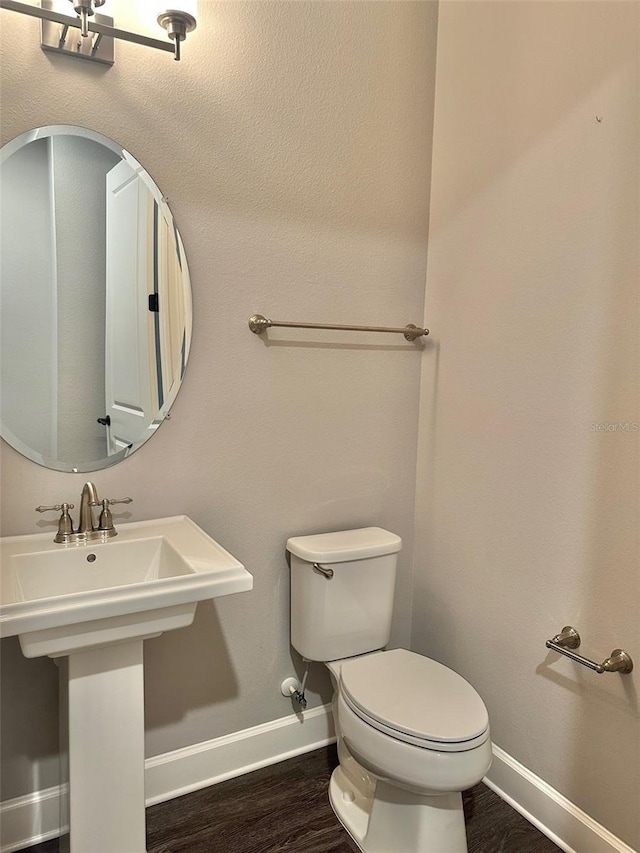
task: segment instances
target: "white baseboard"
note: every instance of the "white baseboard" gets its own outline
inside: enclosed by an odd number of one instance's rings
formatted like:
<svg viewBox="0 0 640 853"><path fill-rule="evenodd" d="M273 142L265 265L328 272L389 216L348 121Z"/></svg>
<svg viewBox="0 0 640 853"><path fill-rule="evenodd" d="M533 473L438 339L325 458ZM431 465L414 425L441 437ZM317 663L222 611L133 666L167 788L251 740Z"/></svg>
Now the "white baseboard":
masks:
<svg viewBox="0 0 640 853"><path fill-rule="evenodd" d="M147 805L155 804L327 745L335 740L330 705L306 711L303 716L292 715L219 738L150 758L145 762ZM542 780L494 744L493 765L484 782L567 853L637 853ZM65 786L57 786L5 802L0 804L0 853L9 853L60 835L60 801L66 790Z"/></svg>
<svg viewBox="0 0 640 853"><path fill-rule="evenodd" d="M319 748L335 741L330 704L306 711L301 715L295 714L225 736L150 758L145 761L146 805L153 805ZM57 786L0 803L0 853L10 853L57 836L66 828L60 826L61 798L66 791L66 786Z"/></svg>
<svg viewBox="0 0 640 853"><path fill-rule="evenodd" d="M335 741L330 704L304 712L301 716L295 714L225 736L147 759L145 779L146 799L147 806L159 803L319 748Z"/></svg>
<svg viewBox="0 0 640 853"><path fill-rule="evenodd" d="M494 744L492 767L483 781L503 799L548 837L566 853L638 853L553 788Z"/></svg>
<svg viewBox="0 0 640 853"><path fill-rule="evenodd" d="M67 786L56 786L0 803L0 853L9 853L58 836L61 832L61 799Z"/></svg>

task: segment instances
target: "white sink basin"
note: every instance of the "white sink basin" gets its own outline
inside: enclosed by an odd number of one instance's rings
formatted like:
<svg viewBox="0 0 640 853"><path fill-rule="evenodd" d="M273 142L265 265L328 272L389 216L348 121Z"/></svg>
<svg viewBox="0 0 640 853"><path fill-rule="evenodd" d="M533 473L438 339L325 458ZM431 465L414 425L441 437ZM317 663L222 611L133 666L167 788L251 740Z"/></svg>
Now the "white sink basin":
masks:
<svg viewBox="0 0 640 853"><path fill-rule="evenodd" d="M100 645L132 639L156 636L163 631L191 624L197 601L252 589L253 579L240 563L185 515L171 518L119 525L117 537L109 540L67 545L53 543L51 533L1 538L0 543L0 637L19 635L23 652L27 657L64 655Z"/></svg>
<svg viewBox="0 0 640 853"><path fill-rule="evenodd" d="M17 598L24 601L32 601L124 586L128 586L130 593L135 585L164 578L170 578L191 573L190 566L163 536L129 542L113 541L101 544L96 548L86 546L70 550L56 550L13 555Z"/></svg>

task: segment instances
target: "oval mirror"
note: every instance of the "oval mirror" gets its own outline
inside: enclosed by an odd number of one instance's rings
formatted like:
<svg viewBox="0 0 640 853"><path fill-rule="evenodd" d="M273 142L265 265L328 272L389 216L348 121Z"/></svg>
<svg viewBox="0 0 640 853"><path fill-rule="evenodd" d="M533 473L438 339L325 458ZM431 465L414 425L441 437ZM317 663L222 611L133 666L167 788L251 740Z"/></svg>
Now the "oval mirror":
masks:
<svg viewBox="0 0 640 853"><path fill-rule="evenodd" d="M0 381L0 434L13 448L40 465L62 471L93 472L121 461L149 439L169 413L184 375L190 346L192 322L190 278L182 241L165 198L144 168L126 150L102 135L80 127L50 126L28 131L0 149Z"/></svg>

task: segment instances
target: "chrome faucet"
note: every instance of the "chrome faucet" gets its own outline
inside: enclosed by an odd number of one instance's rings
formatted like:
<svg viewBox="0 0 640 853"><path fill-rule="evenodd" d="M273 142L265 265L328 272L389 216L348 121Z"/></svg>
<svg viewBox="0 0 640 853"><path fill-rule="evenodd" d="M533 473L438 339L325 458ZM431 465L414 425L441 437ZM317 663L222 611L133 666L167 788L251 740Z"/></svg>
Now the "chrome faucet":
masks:
<svg viewBox="0 0 640 853"><path fill-rule="evenodd" d="M69 511L75 505L67 503L53 506L42 506L36 507L36 511L41 512L62 510L58 525L58 531L54 539L55 543L79 543L97 539L105 539L118 535L109 507L114 504L123 503L127 504L132 502L132 498L128 497L120 499L99 499L96 486L89 481L84 484L81 495L78 527L74 530ZM94 520L93 507L102 506L97 525Z"/></svg>

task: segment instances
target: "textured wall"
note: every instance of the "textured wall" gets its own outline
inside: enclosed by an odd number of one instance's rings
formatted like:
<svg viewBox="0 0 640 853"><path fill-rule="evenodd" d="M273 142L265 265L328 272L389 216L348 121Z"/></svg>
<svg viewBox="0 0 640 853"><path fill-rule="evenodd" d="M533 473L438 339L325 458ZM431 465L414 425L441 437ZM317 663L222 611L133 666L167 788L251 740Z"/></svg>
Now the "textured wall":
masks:
<svg viewBox="0 0 640 853"><path fill-rule="evenodd" d="M200 606L193 626L146 643L148 754L156 754L283 716L291 709L279 693L280 680L294 669L288 639L288 577L283 545L289 535L371 524L390 527L406 540L399 578L395 642L407 642L410 611L410 566L418 412L420 353L401 338L281 330L262 340L248 331L247 318L256 311L285 319L398 324L420 321L423 310L434 76L436 4L429 3L222 3L200 2L201 25L185 44L183 63L134 45L116 44L117 63L110 69L41 52L37 21L2 11L2 142L37 125L67 123L89 126L117 140L144 164L169 199L188 253L194 293L194 340L186 380L171 417L152 440L126 462L93 476L102 495L132 494L131 519L187 513L245 563L255 580L254 592ZM56 667L50 660L23 660L16 640L4 640L2 677L4 799L56 781ZM55 527L37 519L33 506L78 498L84 477L41 469L2 445L3 533L14 534ZM320 671L311 681L310 707L329 699L329 682Z"/></svg>
<svg viewBox="0 0 640 853"><path fill-rule="evenodd" d="M544 640L570 623L582 632L582 653L601 659L620 644L640 661L638 514L639 474L638 224L639 170L638 69L639 3L564 3L444 2L440 6L426 313L438 348L437 358L425 357L419 446L413 646L454 667L473 682L487 701L495 742L636 849L640 847L640 725L638 717L639 667L630 676L598 675L544 650Z"/></svg>

